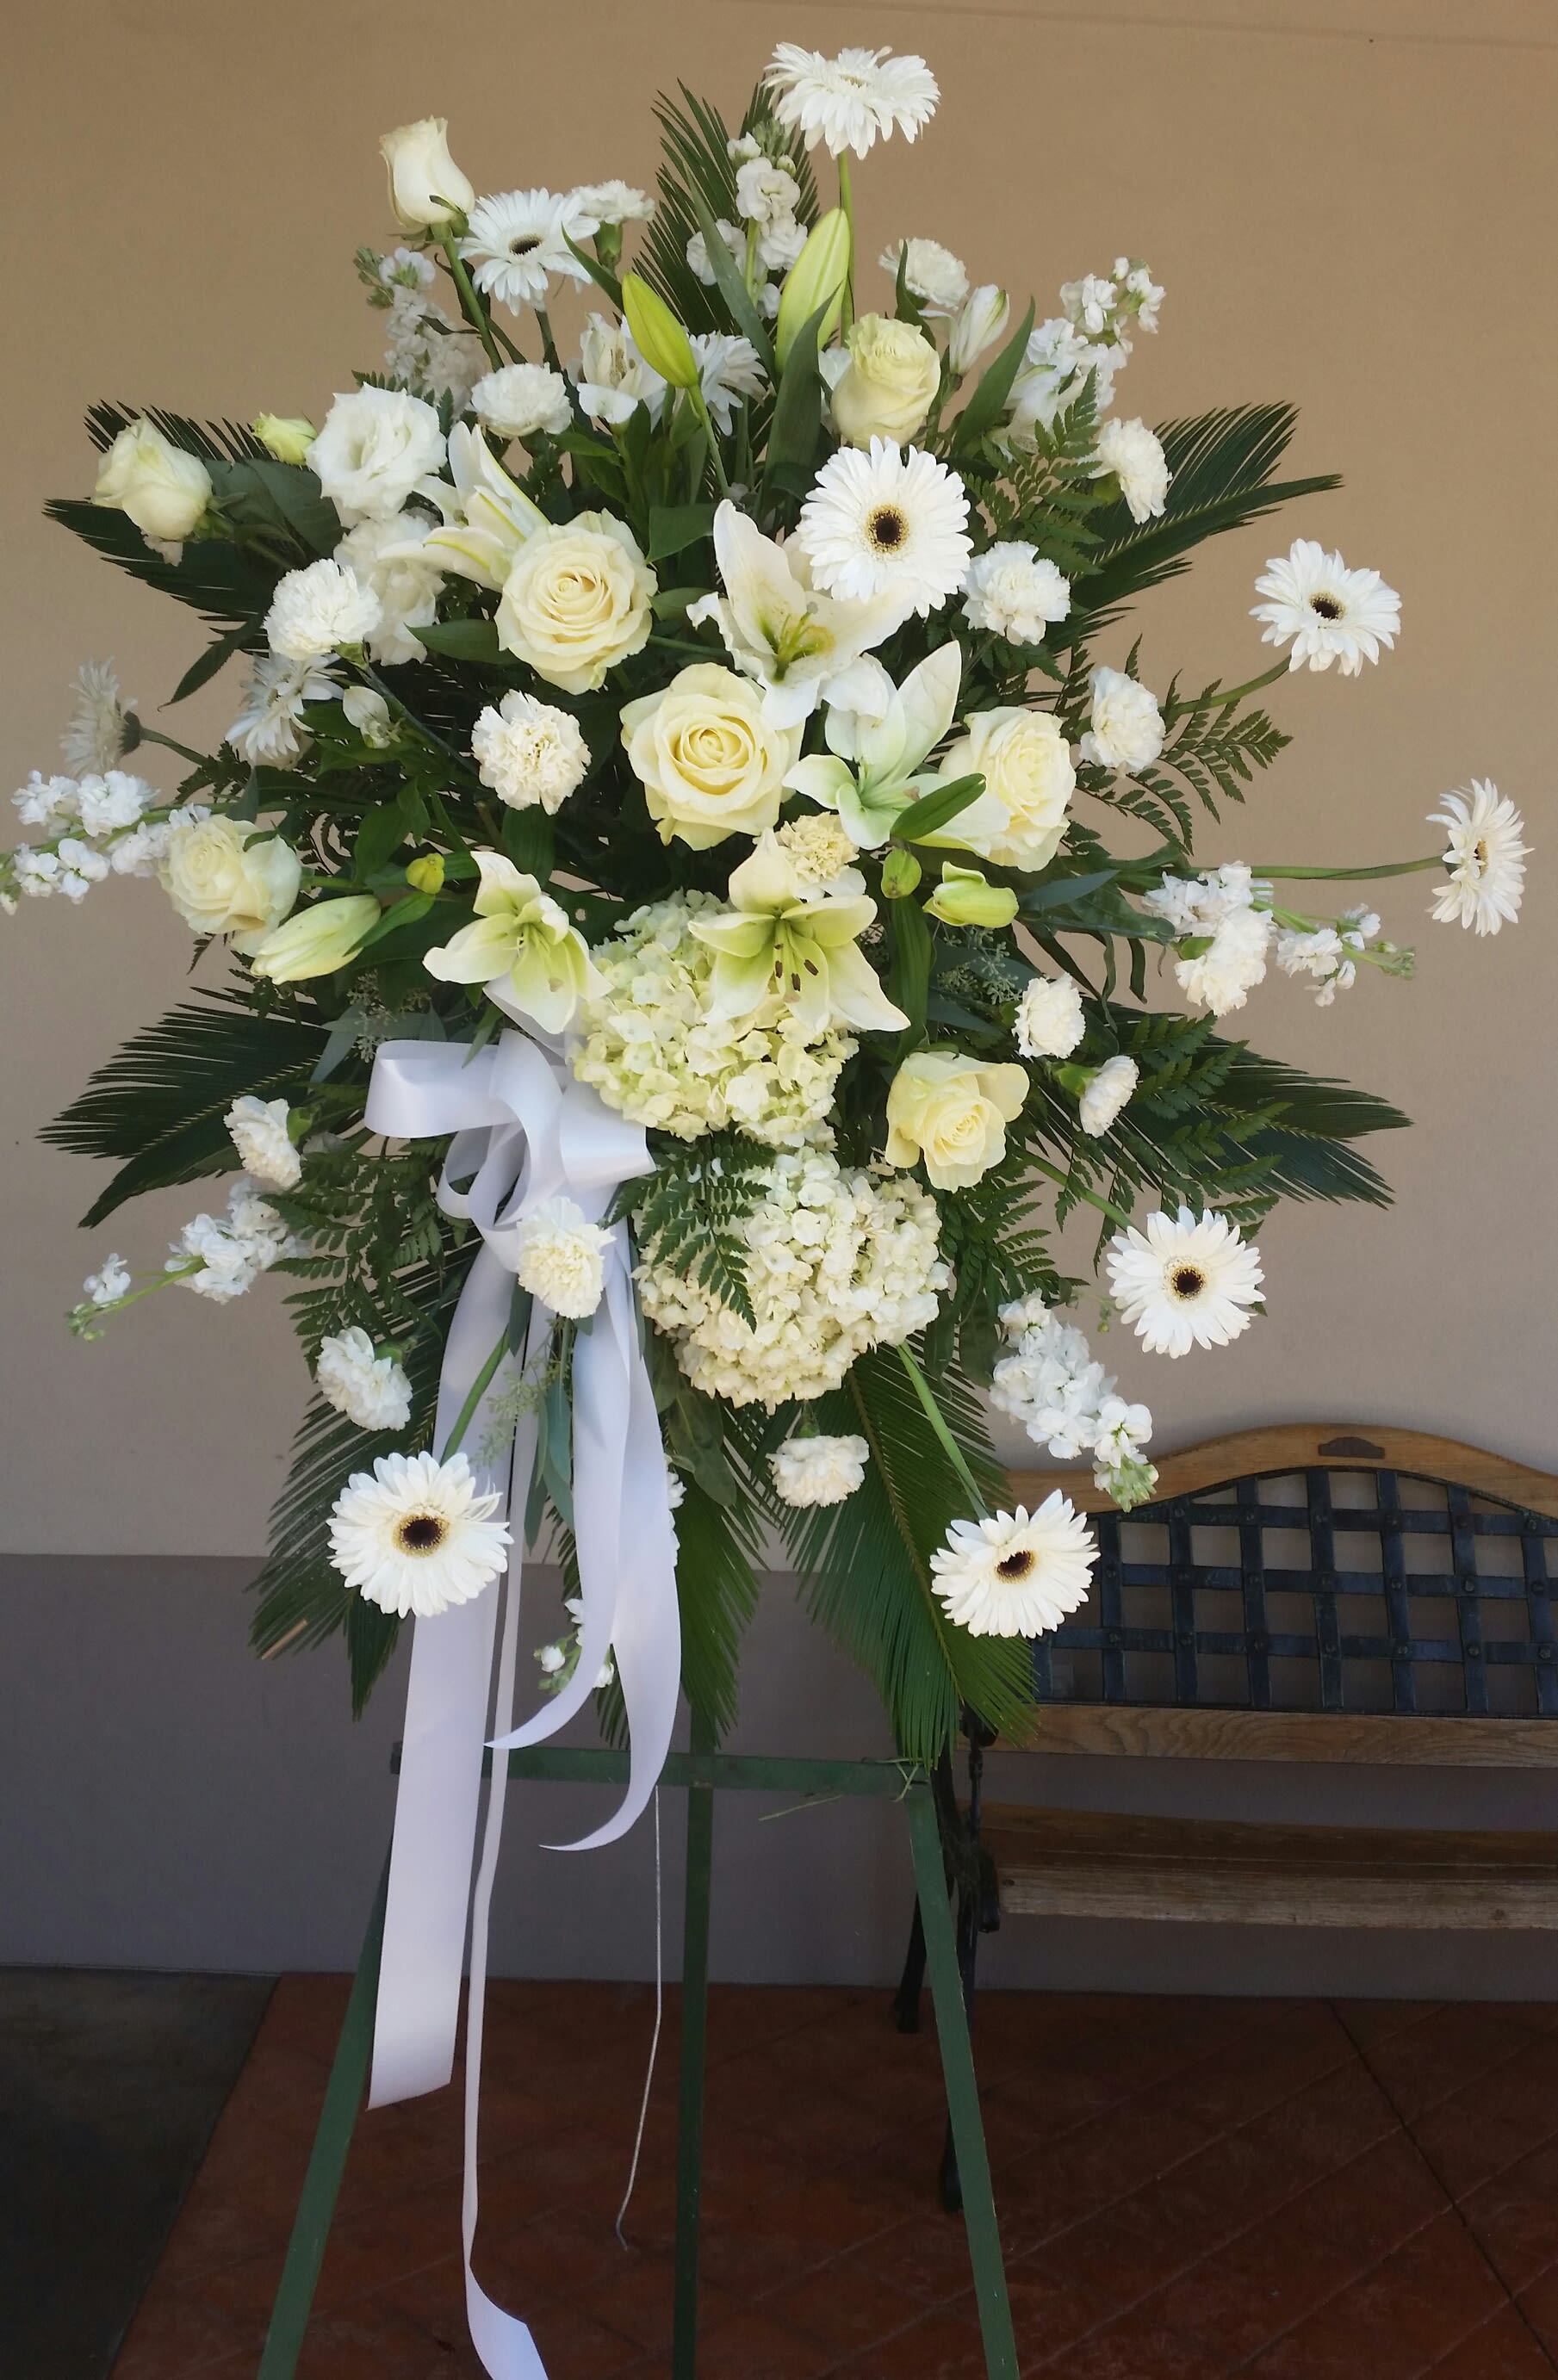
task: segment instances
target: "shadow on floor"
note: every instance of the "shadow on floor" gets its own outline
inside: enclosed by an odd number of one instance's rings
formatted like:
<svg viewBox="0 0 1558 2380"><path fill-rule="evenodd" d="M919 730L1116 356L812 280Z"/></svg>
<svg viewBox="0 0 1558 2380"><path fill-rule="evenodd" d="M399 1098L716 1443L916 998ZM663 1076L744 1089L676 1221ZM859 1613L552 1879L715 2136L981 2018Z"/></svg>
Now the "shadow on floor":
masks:
<svg viewBox="0 0 1558 2380"><path fill-rule="evenodd" d="M162 2251L225 2100L246 2059L273 1989L272 1979L28 1969L0 1971L0 2371L7 2380L103 2380Z"/></svg>

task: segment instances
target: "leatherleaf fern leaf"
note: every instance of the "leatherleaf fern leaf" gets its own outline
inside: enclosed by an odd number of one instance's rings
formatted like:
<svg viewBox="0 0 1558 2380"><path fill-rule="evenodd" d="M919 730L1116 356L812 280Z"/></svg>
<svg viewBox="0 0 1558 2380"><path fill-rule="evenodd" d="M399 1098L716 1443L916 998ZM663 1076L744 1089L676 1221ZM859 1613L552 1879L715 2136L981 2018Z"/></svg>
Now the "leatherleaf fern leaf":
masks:
<svg viewBox="0 0 1558 2380"><path fill-rule="evenodd" d="M955 1517L970 1517L968 1492L926 1415L898 1350L880 1347L857 1359L841 1388L807 1408L823 1433L862 1436L870 1451L861 1488L838 1506L798 1511L784 1508L782 1524L810 1613L871 1678L883 1700L898 1747L907 1757L931 1764L954 1739L964 1705L1008 1735L1025 1730L1031 1705L1030 1653L1023 1640L972 1636L948 1621L931 1590L931 1560ZM990 1508L1002 1501L1004 1477L989 1441L980 1401L966 1379L950 1366L933 1383L938 1406Z"/></svg>
<svg viewBox="0 0 1558 2380"><path fill-rule="evenodd" d="M615 1211L631 1215L639 1245L649 1261L674 1268L719 1298L752 1329L756 1326L746 1281L747 1252L740 1229L762 1196L770 1161L762 1148L734 1134L719 1134L688 1145L672 1140L655 1148L656 1172L625 1184Z"/></svg>

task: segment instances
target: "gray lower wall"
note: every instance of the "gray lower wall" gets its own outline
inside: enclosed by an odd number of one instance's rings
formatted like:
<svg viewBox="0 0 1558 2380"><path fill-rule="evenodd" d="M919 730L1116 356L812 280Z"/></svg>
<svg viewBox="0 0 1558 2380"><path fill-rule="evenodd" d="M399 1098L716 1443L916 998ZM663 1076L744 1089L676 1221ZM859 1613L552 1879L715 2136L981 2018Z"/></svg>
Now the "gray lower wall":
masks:
<svg viewBox="0 0 1558 2380"><path fill-rule="evenodd" d="M353 1726L338 1647L259 1665L246 1647L248 1563L223 1560L0 1557L0 1963L238 1971L349 1968L393 1818L389 1750L401 1726L404 1656ZM1539 1998L1558 1996L1558 1935L1363 1935L1219 1926L1023 1923L985 1943L980 1974L988 1985L1038 1988ZM888 1984L900 1960L910 1900L907 1844L891 1806L842 1803L786 1813L768 1799L730 1794L719 1803L712 1958L717 1977L746 1982ZM1032 1757L992 1763L992 1796L1093 1807L1424 1825L1558 1826L1558 1781L1531 1772L1413 1772ZM606 1805L601 1794L528 1785L513 1790L493 1931L495 1973L639 1979L654 1972L654 1835L648 1816L624 1843L577 1857L537 1847L586 1830ZM804 1620L783 1579L770 1581L746 1650L743 1748L847 1756L889 1749L870 1690ZM663 1801L666 1973L676 1971L682 1801L668 1791ZM557 1588L542 1578L530 1597L529 1641L552 1633Z"/></svg>

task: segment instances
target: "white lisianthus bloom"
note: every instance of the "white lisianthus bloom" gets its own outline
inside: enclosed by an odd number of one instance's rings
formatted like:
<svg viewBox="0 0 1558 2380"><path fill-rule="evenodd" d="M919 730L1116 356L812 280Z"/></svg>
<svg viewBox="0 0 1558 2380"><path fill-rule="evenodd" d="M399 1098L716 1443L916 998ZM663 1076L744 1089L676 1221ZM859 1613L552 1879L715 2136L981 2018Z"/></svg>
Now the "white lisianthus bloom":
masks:
<svg viewBox="0 0 1558 2380"><path fill-rule="evenodd" d="M895 281L902 260L906 287L920 301L923 311L933 317L956 316L969 291L968 270L959 259L940 243L929 238L909 238L885 249L878 260L882 268Z"/></svg>
<svg viewBox="0 0 1558 2380"><path fill-rule="evenodd" d="M124 697L112 662L86 662L79 666L73 685L70 720L61 738L61 752L72 774L106 773L116 768L126 748L127 721L134 716L135 700Z"/></svg>
<svg viewBox="0 0 1558 2380"><path fill-rule="evenodd" d="M1029 983L1017 1006L1013 1037L1022 1056L1030 1060L1061 1059L1069 1055L1083 1039L1086 1028L1080 990L1069 977L1053 978L1037 976Z"/></svg>
<svg viewBox="0 0 1558 2380"><path fill-rule="evenodd" d="M603 512L583 512L567 523L538 528L522 542L503 589L495 621L500 643L548 682L576 695L601 687L610 668L642 650L650 636L658 581L627 524Z"/></svg>
<svg viewBox="0 0 1558 2380"><path fill-rule="evenodd" d="M940 95L938 83L921 56L910 55L893 56L886 48L846 47L833 58L790 42L780 42L764 77L777 121L788 130L799 130L809 150L822 140L835 158L848 148L863 159L878 138L886 139L897 128L911 142L931 117Z"/></svg>
<svg viewBox="0 0 1558 2380"><path fill-rule="evenodd" d="M1143 1231L1131 1227L1112 1239L1106 1258L1114 1301L1147 1349L1178 1357L1196 1346L1225 1345L1249 1327L1252 1307L1261 1304L1260 1249L1247 1245L1223 1215L1208 1212L1198 1218L1183 1206L1175 1219L1161 1211L1148 1218Z"/></svg>
<svg viewBox="0 0 1558 2380"><path fill-rule="evenodd" d="M289 1105L284 1098L266 1102L250 1094L236 1099L223 1119L245 1171L263 1186L285 1191L295 1187L301 1176L301 1160L288 1131Z"/></svg>
<svg viewBox="0 0 1558 2380"><path fill-rule="evenodd" d="M132 1276L120 1255L112 1252L98 1270L86 1277L83 1286L88 1300L96 1307L108 1307L118 1304L128 1293L132 1285Z"/></svg>
<svg viewBox="0 0 1558 2380"><path fill-rule="evenodd" d="M555 1314L581 1319L594 1313L600 1303L604 1286L603 1254L611 1243L611 1232L588 1221L581 1208L568 1196L557 1196L543 1202L521 1218L516 1236L518 1283Z"/></svg>
<svg viewBox="0 0 1558 2380"><path fill-rule="evenodd" d="M844 341L847 362L832 390L831 409L834 425L844 442L855 447L870 447L875 439L907 444L924 423L939 385L940 359L932 342L914 324L878 315L863 315L854 323Z"/></svg>
<svg viewBox="0 0 1558 2380"><path fill-rule="evenodd" d="M398 223L406 230L420 231L444 225L470 209L477 196L473 186L454 162L447 147L447 119L432 117L397 128L381 137L380 147L388 173L390 202Z"/></svg>
<svg viewBox="0 0 1558 2380"><path fill-rule="evenodd" d="M55 834L78 815L79 787L75 777L57 774L45 778L34 770L26 784L11 796L21 823L28 828L42 829L45 834Z"/></svg>
<svg viewBox="0 0 1558 2380"><path fill-rule="evenodd" d="M843 447L823 465L805 502L791 541L807 559L814 583L825 591L856 601L888 597L924 617L963 587L971 553L968 497L959 477L927 453L872 437L868 453Z"/></svg>
<svg viewBox="0 0 1558 2380"><path fill-rule="evenodd" d="M213 497L213 480L201 460L174 446L143 418L123 429L103 455L91 500L99 506L123 510L149 540L175 546L190 536L204 517Z"/></svg>
<svg viewBox="0 0 1558 2380"><path fill-rule="evenodd" d="M250 768L264 765L286 768L303 756L311 741L301 722L304 704L333 699L341 690L335 679L314 661L293 661L273 652L255 658L239 715L226 731L225 741Z"/></svg>
<svg viewBox="0 0 1558 2380"><path fill-rule="evenodd" d="M1082 1131L1092 1136L1102 1136L1110 1130L1132 1097L1138 1079L1138 1067L1134 1060L1118 1054L1091 1073L1079 1099L1079 1120Z"/></svg>
<svg viewBox="0 0 1558 2380"><path fill-rule="evenodd" d="M887 1094L885 1162L904 1168L922 1160L928 1180L935 1189L968 1189L1005 1155L1005 1126L1019 1115L1029 1088L1026 1069L1011 1062L991 1063L953 1051L930 1050L909 1056L899 1067Z"/></svg>
<svg viewBox="0 0 1558 2380"><path fill-rule="evenodd" d="M761 691L747 679L716 663L695 663L677 674L665 689L627 703L622 710L622 738L630 764L644 787L647 806L663 842L676 838L695 849L708 849L735 832L756 836L776 822L786 779L799 754L804 728L776 726L765 715Z"/></svg>
<svg viewBox="0 0 1558 2380"><path fill-rule="evenodd" d="M743 220L764 227L791 222L800 195L793 167L785 157L772 159L761 152L739 164L735 181L737 211Z"/></svg>
<svg viewBox="0 0 1558 2380"><path fill-rule="evenodd" d="M572 369L581 409L593 420L616 426L627 420L639 403L657 419L667 394L667 383L641 357L625 322L615 324L598 313L591 314L581 335L579 358Z"/></svg>
<svg viewBox="0 0 1558 2380"><path fill-rule="evenodd" d="M461 259L474 266L472 277L478 288L517 313L524 304L544 307L551 277L561 277L583 285L590 276L566 243L589 237L585 217L576 212L573 194L557 195L540 188L483 197L469 210L468 232L456 243Z"/></svg>
<svg viewBox="0 0 1558 2380"><path fill-rule="evenodd" d="M301 864L295 850L277 837L225 815L213 816L194 808L171 817L158 875L176 909L197 936L228 935L237 953L250 956L292 909L301 882Z"/></svg>
<svg viewBox="0 0 1558 2380"><path fill-rule="evenodd" d="M691 334L688 342L699 367L701 394L721 431L728 434L733 425L736 403L743 397L761 395L767 384L756 350L744 336L716 333Z"/></svg>
<svg viewBox="0 0 1558 2380"><path fill-rule="evenodd" d="M478 1494L469 1460L461 1451L441 1464L430 1451L408 1457L398 1452L376 1459L372 1474L354 1474L335 1505L330 1523L331 1559L348 1586L393 1615L431 1618L481 1593L505 1569L511 1536L506 1524L491 1517L501 1501L496 1492Z"/></svg>
<svg viewBox="0 0 1558 2380"><path fill-rule="evenodd" d="M1057 1489L1030 1517L1025 1507L976 1521L958 1520L952 1523L945 1546L931 1556L932 1586L949 1619L974 1635L1033 1637L1055 1628L1086 1601L1098 1548L1087 1522Z"/></svg>
<svg viewBox="0 0 1558 2380"><path fill-rule="evenodd" d="M440 981L484 984L489 998L507 1014L531 1018L544 1032L562 1033L571 1021L581 996L603 988L585 946L562 907L538 882L500 854L478 849L474 854L481 877L472 922L457 931L447 944L425 953L422 964Z"/></svg>
<svg viewBox="0 0 1558 2380"><path fill-rule="evenodd" d="M403 391L366 386L353 392L336 395L309 454L309 465L347 528L368 519L389 519L400 514L408 497L437 474L445 461L446 443L435 407Z"/></svg>
<svg viewBox="0 0 1558 2380"><path fill-rule="evenodd" d="M481 779L506 807L517 809L538 804L551 816L582 782L590 767L590 748L573 715L516 689L505 695L497 708L487 707L480 713L472 732L471 747Z"/></svg>
<svg viewBox="0 0 1558 2380"><path fill-rule="evenodd" d="M1141 419L1109 419L1101 426L1096 443L1093 478L1114 476L1133 520L1138 523L1163 514L1171 478L1161 442Z"/></svg>
<svg viewBox="0 0 1558 2380"><path fill-rule="evenodd" d="M272 653L298 663L321 662L339 651L360 650L380 627L383 613L377 595L345 565L329 557L286 574L278 581L264 625Z"/></svg>
<svg viewBox="0 0 1558 2380"><path fill-rule="evenodd" d="M379 1356L366 1330L354 1326L322 1340L314 1375L316 1386L327 1403L366 1430L402 1430L409 1422L411 1401L409 1379L392 1354Z"/></svg>
<svg viewBox="0 0 1558 2380"><path fill-rule="evenodd" d="M1339 552L1327 553L1315 540L1298 539L1286 556L1269 559L1266 574L1255 581L1256 591L1269 600L1252 608L1251 616L1267 623L1260 641L1281 647L1293 640L1288 668L1324 671L1335 661L1342 675L1360 675L1364 659L1378 662L1380 645L1392 649L1400 625L1400 597L1372 569L1348 570Z"/></svg>
<svg viewBox="0 0 1558 2380"><path fill-rule="evenodd" d="M441 555L426 544L435 524L424 514L407 512L386 519L366 521L350 530L335 550L335 558L371 592L380 606L380 619L364 641L371 659L393 666L425 658L425 649L414 631L433 622L444 577Z"/></svg>
<svg viewBox="0 0 1558 2380"><path fill-rule="evenodd" d="M1034 547L1023 541L998 542L973 559L968 570L964 614L975 628L998 635L1016 645L1035 645L1041 642L1047 625L1063 621L1070 609L1070 583L1052 561L1039 557Z"/></svg>
<svg viewBox="0 0 1558 2380"><path fill-rule="evenodd" d="M1473 780L1469 792L1453 792L1443 797L1443 810L1430 815L1430 822L1447 828L1450 839L1442 861L1451 880L1436 896L1430 913L1435 920L1474 928L1479 936L1498 932L1503 921L1515 921L1523 896L1525 860L1531 847L1523 843L1524 822L1520 813L1491 782Z"/></svg>
<svg viewBox="0 0 1558 2380"><path fill-rule="evenodd" d="M592 236L603 226L618 227L629 222L648 222L653 217L655 202L644 191L617 178L577 187L568 193L564 202L569 225L576 239Z"/></svg>
<svg viewBox="0 0 1558 2380"><path fill-rule="evenodd" d="M793 1508L832 1507L845 1501L861 1487L870 1451L867 1439L858 1436L828 1436L819 1435L792 1437L768 1457L779 1499Z"/></svg>
<svg viewBox="0 0 1558 2380"><path fill-rule="evenodd" d="M99 839L135 826L153 798L152 787L139 776L112 768L104 774L86 774L79 781L77 795L78 814L86 835Z"/></svg>
<svg viewBox="0 0 1558 2380"><path fill-rule="evenodd" d="M1164 727L1156 697L1132 677L1104 666L1092 672L1089 727L1077 747L1083 761L1132 775L1156 759L1163 746Z"/></svg>
<svg viewBox="0 0 1558 2380"><path fill-rule="evenodd" d="M543 365L518 363L485 374L471 390L470 404L479 420L497 437L527 441L539 433L560 435L573 420L566 382L561 374Z"/></svg>
<svg viewBox="0 0 1558 2380"><path fill-rule="evenodd" d="M961 379L980 357L1006 329L1011 305L1007 293L996 285L980 285L971 291L959 310L949 334L947 358L951 370Z"/></svg>
<svg viewBox="0 0 1558 2380"><path fill-rule="evenodd" d="M1053 713L1019 706L1004 706L968 716L965 734L948 747L939 763L939 779L945 783L977 771L985 777L985 788L961 813L924 840L933 845L969 849L999 865L1033 872L1048 865L1060 846L1076 778L1070 749Z"/></svg>

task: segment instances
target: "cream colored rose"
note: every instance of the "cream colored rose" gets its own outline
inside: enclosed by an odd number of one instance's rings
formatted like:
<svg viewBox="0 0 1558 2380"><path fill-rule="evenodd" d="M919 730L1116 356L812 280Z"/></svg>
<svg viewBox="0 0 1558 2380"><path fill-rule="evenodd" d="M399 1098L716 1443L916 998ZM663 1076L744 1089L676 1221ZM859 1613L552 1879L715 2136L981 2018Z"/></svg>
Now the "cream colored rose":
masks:
<svg viewBox="0 0 1558 2380"><path fill-rule="evenodd" d="M495 620L500 642L550 683L576 695L601 687L610 668L642 649L651 630L651 603L659 584L627 525L604 513L586 512L567 523L533 530L520 546L503 589Z"/></svg>
<svg viewBox="0 0 1558 2380"><path fill-rule="evenodd" d="M1019 1114L1029 1085L1026 1069L1014 1063L987 1064L952 1050L929 1050L909 1057L899 1069L889 1090L886 1111L889 1131L885 1152L887 1164L906 1168L922 1158L928 1181L937 1189L964 1190L979 1181L1005 1154L1005 1125Z"/></svg>
<svg viewBox="0 0 1558 2380"><path fill-rule="evenodd" d="M396 128L382 137L380 146L387 167L391 206L402 228L416 230L444 225L472 208L477 195L473 186L452 158L447 145L447 119L432 117Z"/></svg>
<svg viewBox="0 0 1558 2380"><path fill-rule="evenodd" d="M847 335L848 363L832 393L833 419L843 442L864 449L875 435L904 444L909 443L926 419L939 382L940 364L936 348L914 324L874 315L860 316Z"/></svg>
<svg viewBox="0 0 1558 2380"><path fill-rule="evenodd" d="M228 935L237 952L250 954L292 909L300 885L301 867L296 851L274 836L262 836L253 823L221 815L171 820L165 854L159 869L160 880L184 920L197 935Z"/></svg>
<svg viewBox="0 0 1558 2380"><path fill-rule="evenodd" d="M141 419L127 426L115 439L101 465L91 501L98 505L123 510L148 538L176 544L188 539L205 516L213 492L213 481L202 461L170 444L147 420Z"/></svg>
<svg viewBox="0 0 1558 2380"><path fill-rule="evenodd" d="M721 665L699 663L686 668L661 692L627 703L622 710L623 740L630 763L645 788L647 805L663 841L677 838L694 849L710 848L736 832L756 836L776 822L786 773L798 759L805 727L777 728L764 719L761 688Z"/></svg>
<svg viewBox="0 0 1558 2380"><path fill-rule="evenodd" d="M1033 872L1048 865L1060 845L1076 775L1069 748L1054 718L1047 711L1006 706L971 715L966 722L967 733L950 747L939 767L945 782L978 771L985 777L985 791L940 833L926 840L975 852L999 865Z"/></svg>

